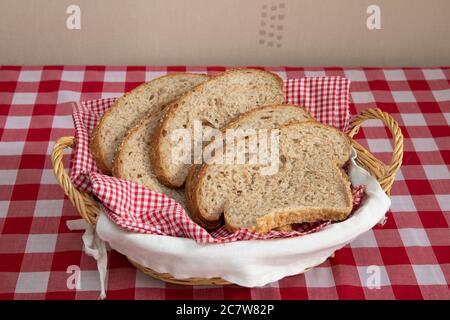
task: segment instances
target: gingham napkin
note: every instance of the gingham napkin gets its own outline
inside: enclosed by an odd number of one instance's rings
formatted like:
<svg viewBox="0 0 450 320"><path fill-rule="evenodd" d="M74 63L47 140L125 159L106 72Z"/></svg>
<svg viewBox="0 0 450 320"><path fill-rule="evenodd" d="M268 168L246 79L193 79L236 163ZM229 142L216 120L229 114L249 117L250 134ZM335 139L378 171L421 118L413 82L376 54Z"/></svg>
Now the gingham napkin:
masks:
<svg viewBox="0 0 450 320"><path fill-rule="evenodd" d="M73 116L75 127L76 146L71 168L70 177L75 186L80 190L92 193L100 200L108 217L118 225L133 232L190 238L200 243L219 243L242 240L283 238L301 236L321 229L329 223L305 224L290 232L282 232L272 231L263 235L245 230L240 230L234 233L230 233L223 228L210 233L193 222L189 217L187 212L174 200L162 194L148 190L140 184L104 175L100 171L96 166L89 149L90 134L102 115L111 105L114 99L103 99L82 102L75 105ZM310 77L312 78L290 79L285 82L286 102L305 106L318 121L332 125L341 130L347 130L349 118L349 80L341 77Z"/></svg>

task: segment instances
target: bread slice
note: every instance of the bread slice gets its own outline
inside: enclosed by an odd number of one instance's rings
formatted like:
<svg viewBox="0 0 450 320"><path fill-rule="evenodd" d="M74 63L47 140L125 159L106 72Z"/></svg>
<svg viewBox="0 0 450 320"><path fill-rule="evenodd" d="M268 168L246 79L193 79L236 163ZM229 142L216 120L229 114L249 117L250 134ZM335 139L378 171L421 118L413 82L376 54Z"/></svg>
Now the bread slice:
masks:
<svg viewBox="0 0 450 320"><path fill-rule="evenodd" d="M149 155L154 146L153 141L151 141L152 132L160 120L166 109L164 109L158 113L148 116L141 120L139 124L129 131L122 141L116 153L114 163L113 176L139 183L143 185L150 190L164 194L174 199L184 207L186 207L184 199L184 189L172 189L163 185L158 181L151 165Z"/></svg>
<svg viewBox="0 0 450 320"><path fill-rule="evenodd" d="M258 108L247 112L231 120L230 123L221 129L222 133L224 133L229 129L241 129L243 130L252 129L256 131L260 129L271 129L278 128L293 121L314 121L314 119L310 113L300 106L287 104L283 104L279 105L271 105L258 107ZM192 202L193 194L193 188L196 184L196 180L201 165L193 165L190 170L186 180L185 191L186 204L194 221L206 228L214 228L218 226L218 221L214 221L213 223L197 218L199 214L196 206L194 206ZM288 226L282 229L287 230Z"/></svg>
<svg viewBox="0 0 450 320"><path fill-rule="evenodd" d="M278 128L291 122L302 121L315 121L314 117L302 106L289 104L278 104L276 105L267 105L256 108L238 116L230 121L222 130L223 131L230 129L252 129L256 130L261 129L271 129Z"/></svg>
<svg viewBox="0 0 450 320"><path fill-rule="evenodd" d="M173 141L173 133L180 129L186 129L190 132L191 146L199 142L194 140L194 121L201 121L203 126L219 129L223 127L234 117L262 105L284 103L283 81L275 74L261 70L249 69L235 69L223 73L207 81L171 104L168 111L155 130L155 141L156 147L151 155L151 161L160 182L170 187L179 187L183 185L187 176L190 165L172 153L173 149L181 140Z"/></svg>
<svg viewBox="0 0 450 320"><path fill-rule="evenodd" d="M306 166L300 160L293 160L290 170L282 170L268 181L264 179L256 179L252 186L240 197L234 197L224 206L224 217L227 229L231 231L243 228L263 233L283 225L308 222L329 221L337 221L344 220L350 213L352 209L352 202L350 184L343 171L324 162L319 162L322 166ZM323 169L324 164L326 169Z"/></svg>
<svg viewBox="0 0 450 320"><path fill-rule="evenodd" d="M344 133L332 127L315 122L295 122L281 127L279 139L279 171L272 175L261 175L260 165L238 164L203 164L199 170L192 189L192 197L190 205L194 207L198 219L203 221L205 225L217 224L223 212L226 226L231 231L241 228L263 232L289 224L325 220L338 221L346 218L352 209L352 197L349 179L341 168L349 159L351 150L350 141Z"/></svg>
<svg viewBox="0 0 450 320"><path fill-rule="evenodd" d="M105 112L96 128L94 130L91 142L91 151L98 167L104 174L111 174L113 163L113 158L116 150L126 133L138 123L143 116L150 113L154 113L158 112L171 101L208 79L208 75L200 74L179 73L163 76L141 85L116 100L110 108Z"/></svg>

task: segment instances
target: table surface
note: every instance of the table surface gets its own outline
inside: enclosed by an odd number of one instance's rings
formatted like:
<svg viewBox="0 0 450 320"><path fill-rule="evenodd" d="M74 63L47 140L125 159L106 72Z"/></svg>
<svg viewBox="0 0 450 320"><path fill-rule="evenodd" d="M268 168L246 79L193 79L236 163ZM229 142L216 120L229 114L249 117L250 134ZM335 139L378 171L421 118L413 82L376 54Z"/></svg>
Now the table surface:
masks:
<svg viewBox="0 0 450 320"><path fill-rule="evenodd" d="M363 234L324 263L303 275L291 276L261 288L244 288L236 286L181 286L164 283L146 276L131 266L125 257L114 251L109 252L107 292L108 299L251 299L450 299L450 171L450 67L438 68L268 68L277 72L284 78L329 75L345 76L351 80L351 113L355 114L367 108L376 106L389 113L398 121L405 137L403 165L398 173L392 191L392 204L386 224ZM97 299L99 295L99 283L95 260L82 252L81 232L69 232L65 221L79 218L77 213L54 179L50 156L53 144L59 137L74 134L70 101L75 101L119 96L145 81L170 72L189 71L215 73L223 71L224 67L179 67L31 66L5 66L0 68L0 299ZM389 163L392 147L389 131L378 121L368 121L357 136L358 140L380 159ZM67 285L71 278L70 269L80 267L81 283L79 290ZM70 154L69 150L64 157L65 165L69 166Z"/></svg>

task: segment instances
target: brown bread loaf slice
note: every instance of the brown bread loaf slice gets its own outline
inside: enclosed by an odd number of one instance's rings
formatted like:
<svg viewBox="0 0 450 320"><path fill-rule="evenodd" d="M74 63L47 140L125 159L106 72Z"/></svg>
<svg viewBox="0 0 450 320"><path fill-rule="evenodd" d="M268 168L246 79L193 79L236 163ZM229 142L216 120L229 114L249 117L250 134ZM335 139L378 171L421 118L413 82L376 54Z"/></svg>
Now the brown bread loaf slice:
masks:
<svg viewBox="0 0 450 320"><path fill-rule="evenodd" d="M252 129L256 130L263 129L273 129L278 128L291 122L302 121L313 121L315 120L311 114L303 107L297 105L287 104L280 104L276 105L271 105L261 106L238 116L230 121L230 123L223 128L222 131L229 129Z"/></svg>
<svg viewBox="0 0 450 320"><path fill-rule="evenodd" d="M247 112L233 119L228 125L221 129L222 133L224 133L229 129L240 129L244 130L251 129L257 131L260 129L271 129L278 128L293 121L314 121L314 119L310 113L300 106L287 104L283 104L279 105L262 106L256 109ZM186 180L185 192L186 204L194 221L206 228L212 228L216 227L218 222L210 223L201 219L197 219L198 213L197 207L192 204L193 188L195 186L198 175L198 171L202 165L195 165L190 168L189 174ZM285 226L282 231L287 231L289 226Z"/></svg>
<svg viewBox="0 0 450 320"><path fill-rule="evenodd" d="M318 166L305 166L301 160L296 159L292 162L290 170L282 170L269 180L255 179L252 187L240 197L234 197L224 206L224 216L227 229L233 231L244 228L263 233L283 225L308 222L327 221L337 221L344 220L350 213L352 209L352 202L350 184L343 171L319 159Z"/></svg>
<svg viewBox="0 0 450 320"><path fill-rule="evenodd" d="M104 174L111 174L113 163L113 158L117 148L128 131L136 125L140 120L144 116L151 113L157 113L167 104L206 80L209 76L202 74L195 74L181 73L179 74L172 74L157 78L141 85L116 100L111 107L105 112L93 133L91 144L91 151L98 167Z"/></svg>
<svg viewBox="0 0 450 320"><path fill-rule="evenodd" d="M279 146L279 169L276 174L265 176L261 175L259 165L213 164L203 164L198 171L198 177L194 181L191 204L196 210L197 219L204 221L204 225L212 225L220 220L223 212L226 226L230 231L243 228L265 233L272 229L289 224L327 220L338 221L346 218L352 209L352 198L349 180L341 168L349 159L351 150L349 138L342 132L332 127L314 122L297 122L280 127Z"/></svg>
<svg viewBox="0 0 450 320"><path fill-rule="evenodd" d="M184 189L179 188L175 189L169 188L159 183L150 162L149 154L154 146L153 141L151 141L152 133L158 122L166 110L165 108L161 112L146 117L125 136L116 153L114 162L113 175L119 178L139 183L143 185L150 190L164 194L174 199L185 208L184 193Z"/></svg>
<svg viewBox="0 0 450 320"><path fill-rule="evenodd" d="M274 74L264 71L252 69L238 69L225 72L205 82L172 103L167 112L155 130L155 141L156 147L151 155L151 161L160 182L170 187L179 187L183 185L188 174L190 164L181 159L173 151L175 146L179 145L180 139L173 142L174 134L178 129L187 129L190 133L191 145L199 142L194 140L194 121L199 121L205 126L218 129L222 128L232 119L238 115L262 105L284 103L283 80Z"/></svg>

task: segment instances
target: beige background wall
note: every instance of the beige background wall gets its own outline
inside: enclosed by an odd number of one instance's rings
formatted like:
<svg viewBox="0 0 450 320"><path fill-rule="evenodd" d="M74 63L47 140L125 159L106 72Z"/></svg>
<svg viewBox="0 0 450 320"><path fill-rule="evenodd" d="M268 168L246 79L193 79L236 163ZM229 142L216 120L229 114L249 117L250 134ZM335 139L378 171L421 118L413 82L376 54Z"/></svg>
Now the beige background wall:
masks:
<svg viewBox="0 0 450 320"><path fill-rule="evenodd" d="M137 65L270 65L324 66L328 65L351 66L414 66L450 65L450 0L247 0L48 0L0 0L0 64L92 64ZM382 29L370 31L366 28L367 8L371 3L381 6ZM81 6L81 30L67 30L65 24L67 16L66 9L71 3ZM272 5L277 5L277 10L271 11ZM272 46L268 46L268 41L273 41ZM268 36L274 30L273 38Z"/></svg>

